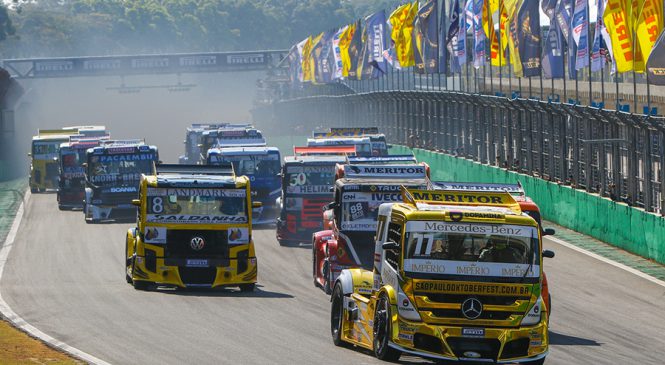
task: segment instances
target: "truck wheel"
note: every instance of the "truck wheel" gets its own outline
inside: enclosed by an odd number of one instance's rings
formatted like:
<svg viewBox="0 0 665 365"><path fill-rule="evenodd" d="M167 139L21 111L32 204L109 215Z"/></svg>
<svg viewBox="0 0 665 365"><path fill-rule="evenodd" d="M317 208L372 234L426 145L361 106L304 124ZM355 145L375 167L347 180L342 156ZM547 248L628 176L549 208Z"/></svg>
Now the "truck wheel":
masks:
<svg viewBox="0 0 665 365"><path fill-rule="evenodd" d="M382 294L379 299L377 305L374 318L373 335L374 339L373 344L375 356L380 360L393 362L398 360L401 355L401 351L395 349L390 347L389 344L392 331L391 328L391 321L390 304L388 299L385 294Z"/></svg>
<svg viewBox="0 0 665 365"><path fill-rule="evenodd" d="M330 287L331 283L331 275L330 264L326 261L324 262L323 275L324 283L323 287L325 294L326 294L330 295L332 292L332 288Z"/></svg>
<svg viewBox="0 0 665 365"><path fill-rule="evenodd" d="M134 289L142 291L147 291L153 283L146 281L137 280L133 280L133 285Z"/></svg>
<svg viewBox="0 0 665 365"><path fill-rule="evenodd" d="M126 283L131 284L133 283L133 279L132 278L128 273L128 271L129 267L133 266L133 257L131 258L128 257L128 253L127 244L126 242L125 253L126 262L125 269Z"/></svg>
<svg viewBox="0 0 665 365"><path fill-rule="evenodd" d="M331 332L333 343L337 346L343 346L347 343L342 339L343 324L344 312L344 297L340 283L336 284L332 295L331 306Z"/></svg>
<svg viewBox="0 0 665 365"><path fill-rule="evenodd" d="M319 287L319 284L317 280L317 263L316 250L314 242L312 244L312 252L313 272L313 279L314 285L315 287Z"/></svg>
<svg viewBox="0 0 665 365"><path fill-rule="evenodd" d="M239 287L241 292L253 292L255 289L256 284L254 283L250 283L252 284L240 284Z"/></svg>

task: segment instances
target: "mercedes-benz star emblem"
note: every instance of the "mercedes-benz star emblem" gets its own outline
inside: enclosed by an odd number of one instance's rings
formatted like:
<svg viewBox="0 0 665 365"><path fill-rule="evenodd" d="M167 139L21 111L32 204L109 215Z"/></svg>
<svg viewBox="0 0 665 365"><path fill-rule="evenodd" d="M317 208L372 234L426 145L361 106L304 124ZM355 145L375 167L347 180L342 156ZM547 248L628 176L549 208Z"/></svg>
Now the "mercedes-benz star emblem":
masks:
<svg viewBox="0 0 665 365"><path fill-rule="evenodd" d="M203 238L196 236L197 237L193 237L190 242L190 246L193 250L198 251L202 250L204 248L205 244L205 242Z"/></svg>
<svg viewBox="0 0 665 365"><path fill-rule="evenodd" d="M467 298L462 304L461 308L464 316L469 319L476 319L481 316L482 310L482 303L476 298Z"/></svg>

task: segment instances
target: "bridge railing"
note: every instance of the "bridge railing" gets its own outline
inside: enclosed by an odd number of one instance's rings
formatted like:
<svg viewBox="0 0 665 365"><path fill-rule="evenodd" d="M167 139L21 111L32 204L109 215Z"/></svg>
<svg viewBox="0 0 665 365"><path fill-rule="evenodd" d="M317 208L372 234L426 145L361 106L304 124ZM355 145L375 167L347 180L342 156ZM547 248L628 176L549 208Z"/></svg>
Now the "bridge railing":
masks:
<svg viewBox="0 0 665 365"><path fill-rule="evenodd" d="M278 102L269 107L273 119L283 130L333 126L378 126L389 138L390 142L429 149L516 171L580 189L656 213L665 214L664 190L665 170L661 167L665 157L665 119L583 106L527 99L501 97L450 91L376 91L349 95L327 95L303 97Z"/></svg>

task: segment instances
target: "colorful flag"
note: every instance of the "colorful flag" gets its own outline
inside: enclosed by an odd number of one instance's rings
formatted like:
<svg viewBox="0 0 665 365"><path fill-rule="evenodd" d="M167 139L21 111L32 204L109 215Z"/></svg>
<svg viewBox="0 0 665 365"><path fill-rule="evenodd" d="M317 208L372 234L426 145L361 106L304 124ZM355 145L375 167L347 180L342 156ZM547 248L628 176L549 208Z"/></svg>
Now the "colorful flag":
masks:
<svg viewBox="0 0 665 365"><path fill-rule="evenodd" d="M386 68L385 61L383 57L383 51L385 47L385 22L386 24L385 12L382 10L365 18L365 26L363 32L363 48L361 60L362 64L359 63L358 73L362 79L374 78L378 77L385 72Z"/></svg>
<svg viewBox="0 0 665 365"><path fill-rule="evenodd" d="M473 15L473 38L474 42L473 51L473 66L477 69L485 65L485 61L486 53L485 49L486 45L486 36L483 27L483 22L482 20L484 16L483 12L485 9L484 5L485 1L483 0L472 0L473 6L472 5Z"/></svg>
<svg viewBox="0 0 665 365"><path fill-rule="evenodd" d="M517 77L522 77L523 75L522 63L520 58L519 49L518 28L519 30L518 17L518 12L522 6L523 0L505 0L504 2L508 18L508 45L510 61L513 67L513 74Z"/></svg>
<svg viewBox="0 0 665 365"><path fill-rule="evenodd" d="M317 83L316 78L316 60L317 54L316 56L317 49L320 54L319 44L324 34L323 32L311 39L309 49L308 58L303 60L303 63L308 63L307 73L303 75L306 81L309 81L313 83Z"/></svg>
<svg viewBox="0 0 665 365"><path fill-rule="evenodd" d="M350 68L348 72L348 77L351 79L359 79L358 68L360 61L361 52L363 45L362 41L362 37L363 33L362 24L360 20L358 20L355 25L355 30L349 46L348 52L350 60Z"/></svg>
<svg viewBox="0 0 665 365"><path fill-rule="evenodd" d="M342 36L349 26L348 25L338 29L335 33L332 39L332 47L334 59L333 70L333 75L332 77L334 80L343 78L343 67L344 69L342 58L340 43Z"/></svg>
<svg viewBox="0 0 665 365"><path fill-rule="evenodd" d="M522 75L525 77L539 76L541 73L541 46L540 23L540 14L538 5L538 1L524 1L519 9L517 17L517 37L515 41L515 47L517 50L522 67Z"/></svg>
<svg viewBox="0 0 665 365"><path fill-rule="evenodd" d="M404 68L414 66L415 64L413 41L413 28L418 9L418 3L417 1L412 4L407 3L397 8L390 16L390 21L392 28L391 37L395 45L396 55L401 67Z"/></svg>
<svg viewBox="0 0 665 365"><path fill-rule="evenodd" d="M332 38L334 35L334 31L329 31L323 33L318 43L311 52L315 62L315 81L320 84L329 83L332 81L332 77L334 58L332 55Z"/></svg>
<svg viewBox="0 0 665 365"><path fill-rule="evenodd" d="M460 36L460 15L459 0L454 0L451 4L450 19L450 23L446 40L446 47L451 57L450 68L451 73L461 72L460 64L458 58L458 39Z"/></svg>
<svg viewBox="0 0 665 365"><path fill-rule="evenodd" d="M505 48L507 44L506 37L506 17L505 8L501 0L488 0L484 2L482 20L484 30L490 45L490 58L492 66L503 66L506 64L505 57ZM498 18L499 29L498 33L495 29L494 17Z"/></svg>
<svg viewBox="0 0 665 365"><path fill-rule="evenodd" d="M340 37L340 42L339 42L341 58L343 67L342 68L342 77L347 78L349 77L349 71L352 65L349 51L352 40L356 30L356 24L352 24L347 26L346 30L344 31Z"/></svg>
<svg viewBox="0 0 665 365"><path fill-rule="evenodd" d="M639 48L643 60L647 60L663 28L663 0L645 0L637 21L636 31Z"/></svg>
<svg viewBox="0 0 665 365"><path fill-rule="evenodd" d="M445 74L447 70L447 66L446 68L448 58L446 45L442 43L446 42L446 17L445 0L444 0L441 7L442 15L441 13L439 28L439 52L438 73Z"/></svg>
<svg viewBox="0 0 665 365"><path fill-rule="evenodd" d="M608 62L612 62L609 57L612 55L611 48L607 47L610 45L609 36L603 20L603 14L607 0L598 0L597 17L595 26L594 37L591 56L591 71L596 72L602 70Z"/></svg>
<svg viewBox="0 0 665 365"><path fill-rule="evenodd" d="M304 70L303 66L304 64L303 60L305 59L305 54L306 46L309 53L309 45L311 41L311 37L307 37L307 38L300 42L296 45L298 53L298 78L299 82L305 82L304 75Z"/></svg>
<svg viewBox="0 0 665 365"><path fill-rule="evenodd" d="M631 8L631 4L626 3L626 0L607 0L606 7L603 16L604 21L611 38L611 45L613 52L613 57L615 61L617 72L623 73L634 69L633 45L632 32L632 23L630 15Z"/></svg>
<svg viewBox="0 0 665 365"><path fill-rule="evenodd" d="M472 15L472 0L467 0L464 5L464 9L461 9L459 24L460 32L457 41L457 54L458 62L460 66L465 65L467 61L467 36L468 32L471 28L471 24L473 24L468 21L471 20L470 15Z"/></svg>
<svg viewBox="0 0 665 365"><path fill-rule="evenodd" d="M543 12L547 15L550 20L550 25L545 38L542 55L542 67L543 77L547 79L558 79L564 77L563 62L563 51L564 43L561 31L556 20L556 8L557 0L544 0L541 5Z"/></svg>
<svg viewBox="0 0 665 365"><path fill-rule="evenodd" d="M589 57L588 20L588 0L575 0L575 4L571 26L571 30L573 34L573 38L577 47L575 61L575 69L579 70L589 66Z"/></svg>
<svg viewBox="0 0 665 365"><path fill-rule="evenodd" d="M286 58L288 63L289 68L288 73L289 78L292 85L295 85L300 82L298 75L299 70L300 66L299 58L298 49L297 45L293 45L290 50Z"/></svg>
<svg viewBox="0 0 665 365"><path fill-rule="evenodd" d="M430 0L419 9L414 27L414 38L416 67L415 71L419 73L425 73L429 74L438 72L438 56L439 58L438 31L437 27L438 21L438 0Z"/></svg>
<svg viewBox="0 0 665 365"><path fill-rule="evenodd" d="M397 69L401 69L401 68L397 59L396 51L394 42L390 36L385 39L390 43L390 48L384 49L383 54L384 59L387 63L389 65L393 68ZM389 20L386 23L386 35L392 35L392 26Z"/></svg>
<svg viewBox="0 0 665 365"><path fill-rule="evenodd" d="M665 85L665 31L661 31L660 35L647 61L647 76L648 82L654 85Z"/></svg>

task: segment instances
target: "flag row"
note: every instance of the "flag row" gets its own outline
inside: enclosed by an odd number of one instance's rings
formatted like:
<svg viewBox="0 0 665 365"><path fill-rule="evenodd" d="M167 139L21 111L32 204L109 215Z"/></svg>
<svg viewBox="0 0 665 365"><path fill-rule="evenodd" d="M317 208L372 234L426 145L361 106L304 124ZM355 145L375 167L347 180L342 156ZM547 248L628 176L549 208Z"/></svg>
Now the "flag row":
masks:
<svg viewBox="0 0 665 365"><path fill-rule="evenodd" d="M386 73L388 68L401 69L412 67L416 73L427 74L440 73L449 74L458 73L467 62L474 67L511 65L513 76L520 77L564 78L567 69L569 78L575 79L578 71L589 68L593 73L610 66L613 72L646 72L665 75L665 54L663 0L591 0L509 0L450 0L440 5L438 0L405 3L395 9L388 15L382 10L342 27L310 36L291 47L287 59L291 82L323 84L342 79L361 80L377 78ZM541 27L541 10L549 20L549 27ZM590 19L591 7L595 7L596 19Z"/></svg>

